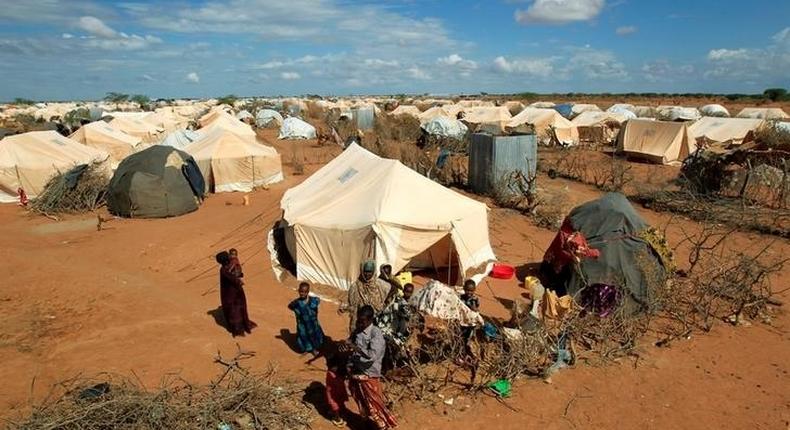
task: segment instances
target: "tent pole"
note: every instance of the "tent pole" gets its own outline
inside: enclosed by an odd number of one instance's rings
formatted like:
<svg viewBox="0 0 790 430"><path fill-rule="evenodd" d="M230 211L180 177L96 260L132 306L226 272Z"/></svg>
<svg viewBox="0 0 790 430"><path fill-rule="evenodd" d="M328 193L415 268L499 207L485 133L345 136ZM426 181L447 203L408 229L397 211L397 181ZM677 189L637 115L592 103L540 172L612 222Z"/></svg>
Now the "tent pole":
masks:
<svg viewBox="0 0 790 430"><path fill-rule="evenodd" d="M448 249L448 278L447 285L451 287L451 282L452 260L452 255L453 245L452 236L450 233L448 236L450 240L450 246Z"/></svg>

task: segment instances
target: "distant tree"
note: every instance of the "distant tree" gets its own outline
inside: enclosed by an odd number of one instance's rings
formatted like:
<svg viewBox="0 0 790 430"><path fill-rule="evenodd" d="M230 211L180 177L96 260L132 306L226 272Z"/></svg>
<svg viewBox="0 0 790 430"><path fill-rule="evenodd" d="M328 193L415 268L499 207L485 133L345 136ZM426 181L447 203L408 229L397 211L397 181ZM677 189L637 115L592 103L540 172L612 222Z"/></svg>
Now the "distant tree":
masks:
<svg viewBox="0 0 790 430"><path fill-rule="evenodd" d="M130 97L129 100L136 103L140 106L141 109L145 110L149 110L151 101L149 97L145 95L139 94L135 94Z"/></svg>
<svg viewBox="0 0 790 430"><path fill-rule="evenodd" d="M788 94L786 89L782 88L770 88L763 91L763 96L773 101L777 101L788 100Z"/></svg>
<svg viewBox="0 0 790 430"><path fill-rule="evenodd" d="M116 92L108 92L104 98L105 101L108 101L114 103L119 103L124 102L129 100L129 96L130 95Z"/></svg>
<svg viewBox="0 0 790 430"><path fill-rule="evenodd" d="M228 95L221 97L220 96L217 100L219 104L227 104L233 106L233 105L238 99L239 98L235 95L230 94L232 95Z"/></svg>
<svg viewBox="0 0 790 430"><path fill-rule="evenodd" d="M15 98L13 102L13 104L18 105L31 105L35 104L35 101L29 99L23 98Z"/></svg>

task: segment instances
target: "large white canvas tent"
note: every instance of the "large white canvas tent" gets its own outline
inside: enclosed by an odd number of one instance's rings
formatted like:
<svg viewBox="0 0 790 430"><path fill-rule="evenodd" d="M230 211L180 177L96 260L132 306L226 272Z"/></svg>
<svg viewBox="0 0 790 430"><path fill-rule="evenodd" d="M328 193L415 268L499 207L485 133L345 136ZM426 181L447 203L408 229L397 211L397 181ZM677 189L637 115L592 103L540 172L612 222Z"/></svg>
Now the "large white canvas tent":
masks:
<svg viewBox="0 0 790 430"><path fill-rule="evenodd" d="M312 139L316 138L316 129L310 124L296 117L288 117L283 122L277 139Z"/></svg>
<svg viewBox="0 0 790 430"><path fill-rule="evenodd" d="M737 118L705 117L691 125L688 130L692 139L697 142L703 141L711 143L723 143L728 142L736 144L740 144L757 129L765 123L763 119Z"/></svg>
<svg viewBox="0 0 790 430"><path fill-rule="evenodd" d="M217 193L238 191L249 192L255 187L269 185L283 180L281 158L274 148L260 144L255 141L238 135L230 131L221 129L215 129L209 132L202 133L198 139L184 148L195 160L204 176L207 190Z"/></svg>
<svg viewBox="0 0 790 430"><path fill-rule="evenodd" d="M516 129L525 124L534 127L538 141L545 144L551 143L555 137L561 144L568 145L573 145L577 144L579 140L578 131L575 125L570 121L563 117L560 113L553 109L531 108L528 107L520 113L512 118L507 124L507 128Z"/></svg>
<svg viewBox="0 0 790 430"><path fill-rule="evenodd" d="M256 138L256 134L250 125L238 120L233 116L223 111L215 116L199 130L202 133L210 133L219 130L230 131L240 136L253 140Z"/></svg>
<svg viewBox="0 0 790 430"><path fill-rule="evenodd" d="M421 113L419 117L421 124L424 124L434 119L439 118L456 119L456 115L454 115L442 107L438 106L434 106Z"/></svg>
<svg viewBox="0 0 790 430"><path fill-rule="evenodd" d="M97 121L91 123L85 124L69 136L70 139L99 150L106 152L110 155L113 166L114 167L125 158L133 153L136 147L142 143L142 139L138 137L127 134L113 127L109 124L103 121Z"/></svg>
<svg viewBox="0 0 790 430"><path fill-rule="evenodd" d="M748 118L759 119L772 120L785 119L790 118L781 108L744 108L738 113L737 118Z"/></svg>
<svg viewBox="0 0 790 430"><path fill-rule="evenodd" d="M109 156L106 152L84 145L62 136L54 131L38 131L5 137L0 142L0 202L5 203L18 201L17 189L22 188L29 197L34 197L41 193L49 179L57 173L66 171L77 165L107 160Z"/></svg>
<svg viewBox="0 0 790 430"><path fill-rule="evenodd" d="M485 205L444 187L408 168L396 160L381 158L352 143L346 150L299 185L287 191L282 199L284 240L288 252L296 265L296 275L299 279L347 289L360 273L360 262L371 258L379 264L390 263L396 272L405 268L453 267L456 274L484 273L495 257L489 242L487 209Z"/></svg>
<svg viewBox="0 0 790 430"><path fill-rule="evenodd" d="M462 111L463 113L462 120L467 123L479 126L487 126L502 132L512 117L510 112L505 106L500 106L498 107L476 107L466 108Z"/></svg>
<svg viewBox="0 0 790 430"><path fill-rule="evenodd" d="M696 150L696 145L689 135L687 124L682 122L672 122L637 119L628 121L620 131L617 138L617 150L633 157L660 164L674 164L682 161Z"/></svg>

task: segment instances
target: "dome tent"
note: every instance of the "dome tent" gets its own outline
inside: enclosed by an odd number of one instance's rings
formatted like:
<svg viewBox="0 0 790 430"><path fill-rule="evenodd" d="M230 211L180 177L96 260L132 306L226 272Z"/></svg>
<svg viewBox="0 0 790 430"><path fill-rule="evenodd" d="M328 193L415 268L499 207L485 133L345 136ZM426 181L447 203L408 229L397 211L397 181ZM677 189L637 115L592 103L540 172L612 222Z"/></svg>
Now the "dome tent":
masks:
<svg viewBox="0 0 790 430"><path fill-rule="evenodd" d="M578 206L570 212L544 255L541 274L546 286L558 292L566 292L584 304L585 294L594 291L596 286L606 286L619 287L626 295L625 299L632 304L637 304L644 308L652 306L651 282L664 280L667 265L671 265L670 255L660 254L654 245L661 247L646 234L650 226L638 214L625 196L619 193L607 193L601 197Z"/></svg>
<svg viewBox="0 0 790 430"><path fill-rule="evenodd" d="M262 109L257 112L255 120L258 127L278 127L282 125L283 121L283 117L277 111L270 109Z"/></svg>
<svg viewBox="0 0 790 430"><path fill-rule="evenodd" d="M461 121L443 117L436 117L421 125L421 128L427 133L432 136L436 136L450 138L460 140L465 136L468 130L467 126Z"/></svg>
<svg viewBox="0 0 790 430"><path fill-rule="evenodd" d="M310 124L296 117L288 117L283 122L279 134L278 139L312 139L316 138L316 129Z"/></svg>
<svg viewBox="0 0 790 430"><path fill-rule="evenodd" d="M205 185L203 175L194 160L189 154L169 146L155 145L128 157L120 163L108 186L107 205L110 212L119 216L139 218L162 218L180 215L197 210L203 197Z"/></svg>

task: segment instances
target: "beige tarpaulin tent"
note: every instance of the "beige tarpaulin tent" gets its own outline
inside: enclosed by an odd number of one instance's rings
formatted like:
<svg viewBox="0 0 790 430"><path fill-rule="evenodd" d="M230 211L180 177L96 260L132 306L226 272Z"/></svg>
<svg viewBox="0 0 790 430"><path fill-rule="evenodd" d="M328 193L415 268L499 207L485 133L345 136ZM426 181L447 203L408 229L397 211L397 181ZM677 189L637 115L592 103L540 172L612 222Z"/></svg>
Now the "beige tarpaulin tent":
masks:
<svg viewBox="0 0 790 430"><path fill-rule="evenodd" d="M419 119L421 114L420 110L416 106L412 105L400 105L389 113L394 116L401 115L408 115Z"/></svg>
<svg viewBox="0 0 790 430"><path fill-rule="evenodd" d="M512 118L507 124L507 128L516 129L524 124L533 126L538 139L541 143L548 144L552 142L555 135L558 141L566 145L573 145L578 143L579 139L578 131L575 125L561 115L560 113L553 109L531 108L528 107L520 113Z"/></svg>
<svg viewBox="0 0 790 430"><path fill-rule="evenodd" d="M690 136L695 142L705 141L707 142L720 143L728 142L739 144L757 129L765 123L763 119L740 118L704 117L687 128Z"/></svg>
<svg viewBox="0 0 790 430"><path fill-rule="evenodd" d="M257 135L250 125L238 120L233 116L225 112L221 112L211 120L211 121L206 123L199 131L202 133L210 133L216 130L223 130L230 131L240 136L254 140Z"/></svg>
<svg viewBox="0 0 790 430"><path fill-rule="evenodd" d="M256 187L269 185L283 180L281 160L280 155L274 148L257 143L254 139L245 138L227 130L217 128L207 132L201 132L199 138L184 148L186 152L192 155L204 175L207 191L212 191L216 193L237 191L248 192Z"/></svg>
<svg viewBox="0 0 790 430"><path fill-rule="evenodd" d="M503 131L505 127L512 118L510 111L504 106L499 107L476 107L464 108L462 120L469 124L475 124L481 126L489 126L488 130Z"/></svg>
<svg viewBox="0 0 790 430"><path fill-rule="evenodd" d="M395 160L381 158L352 143L344 152L297 186L288 190L282 198L283 219L287 224L285 235L289 253L296 263L296 274L299 279L347 289L359 274L361 261L373 258L378 264L391 263L395 272L406 268L450 267L455 274L483 273L495 257L489 242L487 206L433 182Z"/></svg>
<svg viewBox="0 0 790 430"><path fill-rule="evenodd" d="M69 136L69 138L83 144L106 152L110 155L113 166L113 168L125 158L134 152L136 147L141 144L142 140L138 137L129 135L115 128L103 121L96 121L82 126L76 131Z"/></svg>
<svg viewBox="0 0 790 430"><path fill-rule="evenodd" d="M737 117L740 118L767 119L765 120L785 119L790 118L781 108L745 108L738 113Z"/></svg>
<svg viewBox="0 0 790 430"><path fill-rule="evenodd" d="M610 112L592 111L586 111L575 117L571 122L577 127L580 141L591 143L607 143L612 141L616 136L621 126L627 119L624 115Z"/></svg>
<svg viewBox="0 0 790 430"><path fill-rule="evenodd" d="M141 138L144 143L152 143L159 140L164 129L163 129L136 117L123 115L121 116L114 116L112 120L108 123L113 127L127 134Z"/></svg>
<svg viewBox="0 0 790 430"><path fill-rule="evenodd" d="M632 119L627 122L618 135L617 140L617 150L633 157L660 164L670 164L681 162L696 150L696 145L689 135L686 123L680 122L670 122L639 119Z"/></svg>
<svg viewBox="0 0 790 430"><path fill-rule="evenodd" d="M421 124L423 124L440 117L451 119L456 119L456 115L454 115L449 112L442 107L438 106L434 106L423 112L419 116Z"/></svg>
<svg viewBox="0 0 790 430"><path fill-rule="evenodd" d="M19 187L23 188L29 198L35 197L41 192L49 179L58 172L64 172L77 165L106 160L110 156L105 152L89 147L62 136L54 131L39 131L10 136L6 137L0 141L0 203L18 202L17 191Z"/></svg>

